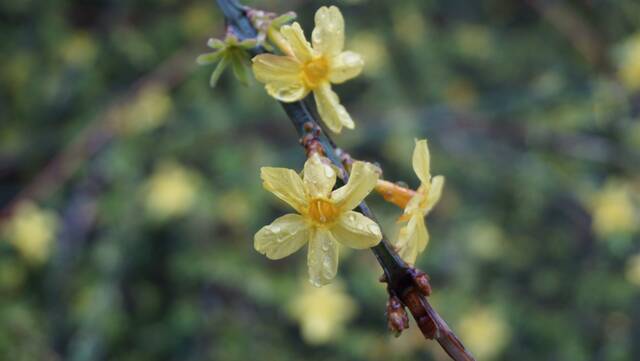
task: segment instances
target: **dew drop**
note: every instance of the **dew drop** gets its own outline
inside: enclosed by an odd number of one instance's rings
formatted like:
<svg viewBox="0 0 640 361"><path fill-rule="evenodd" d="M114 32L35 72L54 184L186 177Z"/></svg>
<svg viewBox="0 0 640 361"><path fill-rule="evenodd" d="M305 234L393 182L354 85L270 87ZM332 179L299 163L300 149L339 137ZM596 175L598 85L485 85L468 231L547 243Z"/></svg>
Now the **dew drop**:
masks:
<svg viewBox="0 0 640 361"><path fill-rule="evenodd" d="M324 173L327 178L332 178L334 176L334 172L329 166L325 166L324 169Z"/></svg>
<svg viewBox="0 0 640 361"><path fill-rule="evenodd" d="M348 220L351 222L355 222L356 220L356 215L352 213L351 212L348 216Z"/></svg>
<svg viewBox="0 0 640 361"><path fill-rule="evenodd" d="M327 270L331 269L332 264L331 259L330 257L325 257L323 260L323 269L324 267L326 271Z"/></svg>
<svg viewBox="0 0 640 361"><path fill-rule="evenodd" d="M321 247L324 252L325 250L325 252L329 250L329 244L326 242L324 242Z"/></svg>
<svg viewBox="0 0 640 361"><path fill-rule="evenodd" d="M270 231L274 232L272 233L277 233L281 231L280 227L276 225L273 225L269 228L271 228Z"/></svg>
<svg viewBox="0 0 640 361"><path fill-rule="evenodd" d="M375 224L369 224L367 228L372 233L379 233L379 227Z"/></svg>

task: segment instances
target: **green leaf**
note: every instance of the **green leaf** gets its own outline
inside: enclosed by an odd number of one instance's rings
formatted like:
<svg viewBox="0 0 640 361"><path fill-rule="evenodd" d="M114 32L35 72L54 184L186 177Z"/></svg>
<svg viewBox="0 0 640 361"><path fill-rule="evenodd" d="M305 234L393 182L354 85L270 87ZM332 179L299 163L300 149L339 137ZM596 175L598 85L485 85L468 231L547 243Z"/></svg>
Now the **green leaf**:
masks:
<svg viewBox="0 0 640 361"><path fill-rule="evenodd" d="M227 45L222 40L214 38L210 38L207 43L207 46L214 49L221 49L225 47Z"/></svg>
<svg viewBox="0 0 640 361"><path fill-rule="evenodd" d="M231 58L232 68L235 76L243 85L247 86L249 82L248 81L247 67L245 65L247 59L247 55L245 51L234 51Z"/></svg>
<svg viewBox="0 0 640 361"><path fill-rule="evenodd" d="M251 38L250 39L246 39L240 42L238 46L241 48L249 50L257 46L258 42L257 39Z"/></svg>
<svg viewBox="0 0 640 361"><path fill-rule="evenodd" d="M215 87L221 75L226 68L229 62L229 54L225 51L223 56L213 72L210 78L210 85L212 88Z"/></svg>
<svg viewBox="0 0 640 361"><path fill-rule="evenodd" d="M224 53L224 51L216 51L218 52L213 52L200 55L196 59L197 64L202 65L208 65L216 62L221 58Z"/></svg>

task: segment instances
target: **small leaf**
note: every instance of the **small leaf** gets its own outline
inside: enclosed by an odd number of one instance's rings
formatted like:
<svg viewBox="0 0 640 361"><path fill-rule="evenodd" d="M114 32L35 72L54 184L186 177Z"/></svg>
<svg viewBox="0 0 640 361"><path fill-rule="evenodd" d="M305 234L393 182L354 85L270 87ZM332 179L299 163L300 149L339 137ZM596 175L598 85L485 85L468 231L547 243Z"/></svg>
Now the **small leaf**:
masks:
<svg viewBox="0 0 640 361"><path fill-rule="evenodd" d="M229 54L225 51L223 56L213 72L210 79L210 85L212 88L215 87L221 75L227 66L229 61Z"/></svg>
<svg viewBox="0 0 640 361"><path fill-rule="evenodd" d="M247 50L251 49L257 46L259 44L258 43L257 39L251 38L243 40L239 43L239 47Z"/></svg>
<svg viewBox="0 0 640 361"><path fill-rule="evenodd" d="M245 67L246 51L234 51L231 58L232 68L235 76L243 85L248 86L248 79L247 68Z"/></svg>
<svg viewBox="0 0 640 361"><path fill-rule="evenodd" d="M222 51L216 51L218 52L214 52L203 54L197 57L196 62L200 65L208 65L217 62L222 56L224 52Z"/></svg>
<svg viewBox="0 0 640 361"><path fill-rule="evenodd" d="M210 38L207 43L207 46L214 49L221 49L225 47L226 45L222 40L214 38Z"/></svg>

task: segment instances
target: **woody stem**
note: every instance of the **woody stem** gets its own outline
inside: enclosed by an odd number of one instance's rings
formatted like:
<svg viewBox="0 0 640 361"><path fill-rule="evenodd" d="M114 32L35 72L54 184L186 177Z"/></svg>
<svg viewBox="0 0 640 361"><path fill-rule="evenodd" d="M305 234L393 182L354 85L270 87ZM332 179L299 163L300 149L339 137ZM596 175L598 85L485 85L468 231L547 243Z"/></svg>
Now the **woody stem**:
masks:
<svg viewBox="0 0 640 361"><path fill-rule="evenodd" d="M390 296L396 296L409 309L425 337L429 339L435 338L448 355L455 361L475 361L438 313L431 306L416 280L419 272L405 263L392 248L384 235L382 241L377 245L371 248L384 272ZM316 143L320 145L324 154L339 170L341 180L346 184L349 174L344 166L335 144L322 129L309 106L303 101L290 103L281 103L301 139L312 137ZM257 32L251 23L247 15L248 8L241 5L235 0L216 0L218 5L224 13L227 24L240 40L257 37ZM375 221L376 217L364 201L357 208L362 214ZM253 55L266 52L261 46L252 50Z"/></svg>

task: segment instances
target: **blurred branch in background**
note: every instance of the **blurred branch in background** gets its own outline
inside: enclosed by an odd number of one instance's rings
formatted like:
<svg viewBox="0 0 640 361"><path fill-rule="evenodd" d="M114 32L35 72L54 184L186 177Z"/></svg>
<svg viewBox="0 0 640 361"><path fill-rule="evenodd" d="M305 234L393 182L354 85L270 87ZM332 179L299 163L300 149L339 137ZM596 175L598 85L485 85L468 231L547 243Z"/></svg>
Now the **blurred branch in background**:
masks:
<svg viewBox="0 0 640 361"><path fill-rule="evenodd" d="M75 172L115 138L119 135L134 131L139 126L144 128L146 124L136 125L144 122L144 113L155 109L144 109L136 114L130 111L147 91L162 88L170 89L180 84L195 67L194 59L197 53L195 44L177 51L165 61L158 65L156 69L134 82L129 89L100 112L100 114L87 123L86 127L78 133L72 141L56 154L28 184L6 205L0 209L0 223L8 218L19 204L25 200L40 201L59 190L64 184Z"/></svg>
<svg viewBox="0 0 640 361"><path fill-rule="evenodd" d="M606 47L598 30L582 17L571 4L563 2L542 0L527 0L526 2L531 6L546 20L562 34L590 65L603 71L609 72L613 69L609 61L606 52Z"/></svg>

